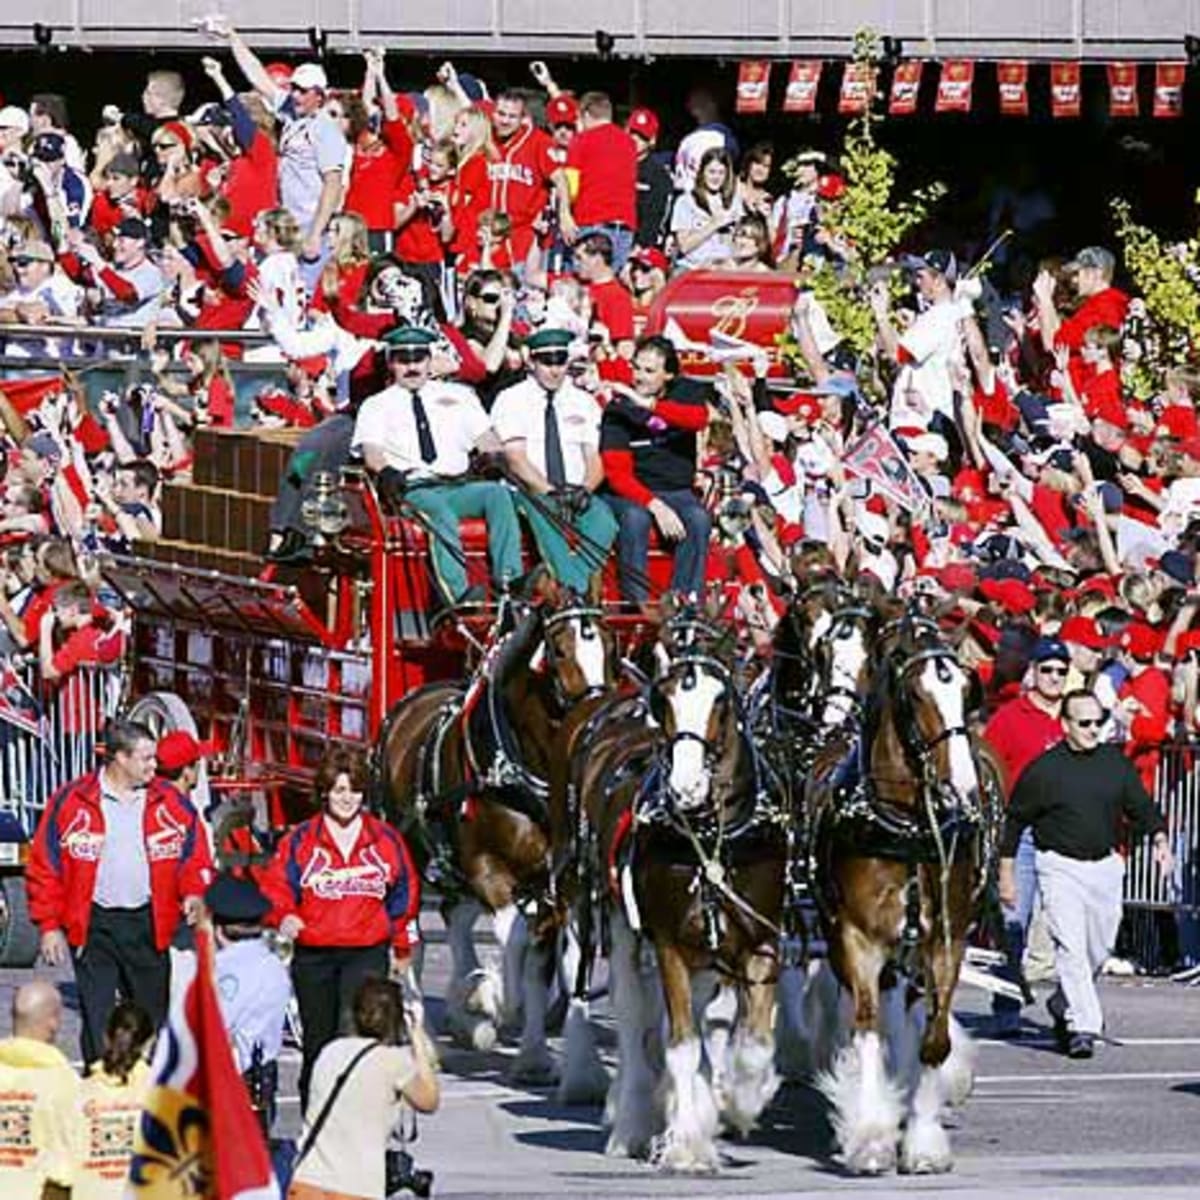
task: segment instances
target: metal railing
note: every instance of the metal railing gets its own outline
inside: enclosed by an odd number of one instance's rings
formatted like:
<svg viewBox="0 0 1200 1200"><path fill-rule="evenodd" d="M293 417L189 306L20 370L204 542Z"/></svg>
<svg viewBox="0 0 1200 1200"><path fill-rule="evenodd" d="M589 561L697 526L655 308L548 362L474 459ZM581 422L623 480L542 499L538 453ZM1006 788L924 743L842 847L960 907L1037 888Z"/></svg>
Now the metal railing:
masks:
<svg viewBox="0 0 1200 1200"><path fill-rule="evenodd" d="M119 666L81 666L53 688L45 688L36 665L16 669L17 682L10 685L10 705L18 710L32 727L0 719L0 810L14 816L31 836L50 795L65 782L94 768L96 761L96 748L106 720L117 714L123 694L124 670Z"/></svg>
<svg viewBox="0 0 1200 1200"><path fill-rule="evenodd" d="M1165 878L1155 864L1149 840L1143 839L1131 849L1127 862L1124 893L1126 906L1134 908L1200 912L1200 893L1196 885L1200 862L1200 744L1164 747L1156 777L1155 800L1166 820L1175 860L1175 871Z"/></svg>

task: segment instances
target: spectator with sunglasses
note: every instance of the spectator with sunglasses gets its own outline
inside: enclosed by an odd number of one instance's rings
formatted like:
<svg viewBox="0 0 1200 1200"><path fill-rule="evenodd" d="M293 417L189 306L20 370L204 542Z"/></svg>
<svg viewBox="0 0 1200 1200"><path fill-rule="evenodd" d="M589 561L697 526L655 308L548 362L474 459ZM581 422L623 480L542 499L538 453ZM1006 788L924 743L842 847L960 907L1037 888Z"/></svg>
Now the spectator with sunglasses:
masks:
<svg viewBox="0 0 1200 1200"><path fill-rule="evenodd" d="M1030 668L1031 684L1023 694L1005 703L993 715L984 729L983 738L1001 764L1009 796L1029 764L1063 739L1060 708L1071 661L1069 647L1059 639L1043 638L1034 645ZM1037 894L1034 845L1031 832L1026 829L1015 852L1016 900L1003 908L1007 963L1002 975L1014 983L1020 979L1023 954ZM1012 1036L1020 1030L1020 1004L1007 996L993 996L994 1034Z"/></svg>
<svg viewBox="0 0 1200 1200"><path fill-rule="evenodd" d="M999 894L1002 903L1013 907L1019 897L1015 857L1022 831L1032 829L1036 852L1036 873L1057 962L1059 986L1047 1002L1060 1049L1071 1058L1090 1059L1103 1028L1103 1014L1094 979L1113 948L1122 914L1124 860L1116 847L1123 821L1131 844L1150 834L1156 863L1165 876L1171 873L1174 864L1164 821L1129 759L1116 746L1100 743L1101 728L1108 717L1097 698L1085 691L1072 691L1062 701L1064 740L1034 760L1023 772L1012 795L1000 848Z"/></svg>

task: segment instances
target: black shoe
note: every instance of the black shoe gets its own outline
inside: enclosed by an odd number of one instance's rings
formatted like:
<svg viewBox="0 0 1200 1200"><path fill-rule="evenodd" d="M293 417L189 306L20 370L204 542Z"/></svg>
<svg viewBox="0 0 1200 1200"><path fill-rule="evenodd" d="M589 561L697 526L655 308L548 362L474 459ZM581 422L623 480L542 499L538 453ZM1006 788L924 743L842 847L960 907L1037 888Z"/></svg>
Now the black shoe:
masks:
<svg viewBox="0 0 1200 1200"><path fill-rule="evenodd" d="M283 533L281 539L275 547L267 550L265 557L268 561L283 565L302 565L312 561L313 549L307 538L299 531L293 528L288 528Z"/></svg>
<svg viewBox="0 0 1200 1200"><path fill-rule="evenodd" d="M1094 1035L1085 1033L1075 1033L1070 1037L1066 1052L1068 1057L1074 1059L1092 1059L1094 1052Z"/></svg>
<svg viewBox="0 0 1200 1200"><path fill-rule="evenodd" d="M1056 990L1046 1001L1046 1008L1053 1021L1053 1032L1060 1051L1067 1053L1069 1049L1070 1034L1066 1019L1066 1004L1065 997L1061 991Z"/></svg>

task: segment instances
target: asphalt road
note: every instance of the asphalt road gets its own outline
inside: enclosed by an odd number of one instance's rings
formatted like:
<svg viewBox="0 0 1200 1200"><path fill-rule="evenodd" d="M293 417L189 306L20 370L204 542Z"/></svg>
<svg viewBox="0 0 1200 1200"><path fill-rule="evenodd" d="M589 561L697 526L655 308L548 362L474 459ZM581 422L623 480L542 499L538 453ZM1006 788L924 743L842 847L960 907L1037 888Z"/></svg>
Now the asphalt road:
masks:
<svg viewBox="0 0 1200 1200"><path fill-rule="evenodd" d="M514 1049L506 1044L489 1054L467 1053L442 1043L445 1064L443 1108L435 1117L422 1121L417 1162L436 1171L436 1196L457 1198L524 1197L589 1197L593 1200L711 1196L784 1197L826 1192L865 1196L962 1194L983 1197L1195 1197L1200 1194L1200 993L1165 980L1105 980L1103 998L1113 1044L1103 1045L1091 1062L1070 1062L1054 1051L1042 1005L1027 1010L1028 1036L1015 1043L993 1042L983 1036L985 1001L979 992L961 991L959 1017L979 1032L977 1089L965 1108L950 1117L956 1169L944 1178L849 1179L832 1163L823 1102L808 1086L781 1089L761 1130L744 1143L725 1142L723 1168L716 1178L666 1177L643 1164L605 1158L599 1110L558 1108L550 1090L508 1086L505 1071ZM446 973L446 949L436 943L429 950L426 973L434 1021ZM282 1125L296 1127L295 1052L288 1051L283 1078ZM10 991L30 972L0 972L0 1032L7 1033ZM63 1036L63 1048L74 1049L78 1025L73 1013ZM614 1048L609 1026L602 1041L608 1056ZM60 975L70 1001L69 976Z"/></svg>

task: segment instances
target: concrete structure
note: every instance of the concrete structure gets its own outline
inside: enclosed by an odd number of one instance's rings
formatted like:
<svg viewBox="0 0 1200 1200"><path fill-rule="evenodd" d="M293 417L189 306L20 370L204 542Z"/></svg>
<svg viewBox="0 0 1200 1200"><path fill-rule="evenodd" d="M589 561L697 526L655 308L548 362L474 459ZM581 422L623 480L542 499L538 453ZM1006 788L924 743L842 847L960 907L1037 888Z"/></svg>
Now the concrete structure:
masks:
<svg viewBox="0 0 1200 1200"><path fill-rule="evenodd" d="M103 48L202 47L194 22L206 12L223 9L259 45L284 49L305 48L312 26L324 30L334 53L381 42L398 50L529 54L594 53L597 29L613 35L617 56L845 56L855 29L866 24L901 40L910 57L1145 59L1183 58L1183 35L1200 31L1200 0L863 0L610 0L598 7L571 0L269 0L36 0L0 0L0 45L31 47L34 20L52 31L53 45Z"/></svg>

